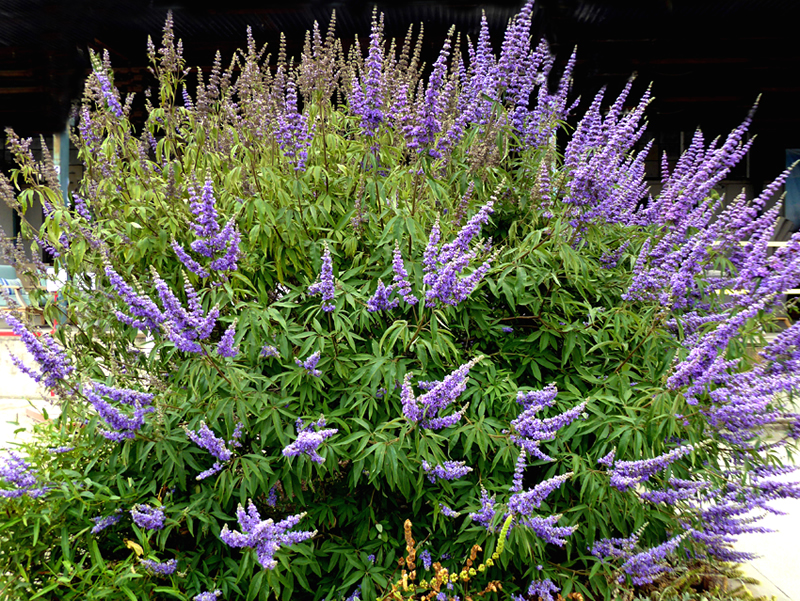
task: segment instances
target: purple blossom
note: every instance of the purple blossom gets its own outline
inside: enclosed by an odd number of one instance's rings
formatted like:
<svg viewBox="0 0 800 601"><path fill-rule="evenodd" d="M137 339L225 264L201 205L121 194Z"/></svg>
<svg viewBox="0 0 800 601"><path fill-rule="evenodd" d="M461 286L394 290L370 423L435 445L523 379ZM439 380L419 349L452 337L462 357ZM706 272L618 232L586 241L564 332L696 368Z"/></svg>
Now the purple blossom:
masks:
<svg viewBox="0 0 800 601"><path fill-rule="evenodd" d="M296 427L298 434L296 440L292 443L284 448L282 452L285 457L297 456L303 454L308 455L310 459L316 463L323 463L324 459L318 454L318 449L324 440L332 436L338 432L338 429L323 429L326 423L324 418L321 418L315 422L311 422L308 426L304 426L302 420L298 420Z"/></svg>
<svg viewBox="0 0 800 601"><path fill-rule="evenodd" d="M2 317L20 339L39 366L39 371L25 366L19 358L12 356L12 360L19 369L37 382L41 382L47 387L55 387L75 370L63 349L47 334L36 335L31 332L13 315L7 313Z"/></svg>
<svg viewBox="0 0 800 601"><path fill-rule="evenodd" d="M640 585L652 583L662 573L673 571L670 567L664 563L668 555L674 552L683 539L687 536L686 532L668 540L660 545L631 556L621 565L621 570L630 576L633 585Z"/></svg>
<svg viewBox="0 0 800 601"><path fill-rule="evenodd" d="M691 445L685 445L653 458L635 461L616 461L611 471L610 484L616 488L623 491L649 479L654 474L665 469L676 460L691 453L695 448Z"/></svg>
<svg viewBox="0 0 800 601"><path fill-rule="evenodd" d="M110 111L118 118L122 118L124 114L119 98L118 93L111 82L107 74L95 69L94 74L100 85L101 92L105 100Z"/></svg>
<svg viewBox="0 0 800 601"><path fill-rule="evenodd" d="M58 447L51 447L47 449L50 453L57 454L61 454L69 452L75 449L75 446L60 446Z"/></svg>
<svg viewBox="0 0 800 601"><path fill-rule="evenodd" d="M144 416L156 410L151 404L155 394L141 392L123 388L116 388L95 382L83 388L83 394L109 429L102 429L98 432L107 439L118 442L134 438L137 431L141 429L144 424ZM120 405L131 408L132 416L127 416Z"/></svg>
<svg viewBox="0 0 800 601"><path fill-rule="evenodd" d="M485 488L481 487L481 507L479 511L469 514L470 519L478 523L491 532L495 531L492 523L495 517L496 512L495 505L495 498L494 494L491 498Z"/></svg>
<svg viewBox="0 0 800 601"><path fill-rule="evenodd" d="M425 570L430 570L432 563L432 557L429 550L425 549L417 556L423 564Z"/></svg>
<svg viewBox="0 0 800 601"><path fill-rule="evenodd" d="M441 513L447 517L451 518L455 518L460 516L461 514L448 506L444 504L440 503L439 506Z"/></svg>
<svg viewBox="0 0 800 601"><path fill-rule="evenodd" d="M510 492L515 493L522 491L524 473L527 461L527 456L525 450L521 448L521 450L516 463L514 472L512 485L510 488Z"/></svg>
<svg viewBox="0 0 800 601"><path fill-rule="evenodd" d="M322 297L322 309L326 312L330 312L334 310L335 306L332 302L334 299L334 283L332 267L332 260L329 248L326 242L322 260L322 266L319 281L309 286L308 291L309 295L315 295L320 294Z"/></svg>
<svg viewBox="0 0 800 601"><path fill-rule="evenodd" d="M266 502L268 506L274 508L277 504L278 499L276 486L272 486L269 491Z"/></svg>
<svg viewBox="0 0 800 601"><path fill-rule="evenodd" d="M415 305L418 301L417 297L413 295L408 273L405 268L398 240L396 241L393 253L393 282L397 289L398 295L410 305Z"/></svg>
<svg viewBox="0 0 800 601"><path fill-rule="evenodd" d="M543 580L536 580L532 581L527 592L529 598L538 599L541 601L555 601L554 594L557 595L561 589L557 586L549 579L545 579Z"/></svg>
<svg viewBox="0 0 800 601"><path fill-rule="evenodd" d="M417 398L414 395L410 382L412 374L407 372L402 385L401 400L405 417L411 422L418 423L424 428L435 430L442 429L458 422L462 415L463 409L447 416L439 416L440 412L450 406L466 388L470 369L484 357L478 356L455 370L441 381L433 383L426 393Z"/></svg>
<svg viewBox="0 0 800 601"><path fill-rule="evenodd" d="M232 457L232 451L227 447L237 447L242 445L238 440L241 436L242 422L237 423L232 438L226 443L223 439L216 436L207 426L205 422L201 422L199 430L196 432L186 429L186 433L190 440L202 448L206 450L217 460L211 468L200 473L195 479L201 480L217 473L223 469L223 464L229 461Z"/></svg>
<svg viewBox="0 0 800 601"><path fill-rule="evenodd" d="M532 489L522 492L517 492L510 497L508 504L509 511L524 516L530 516L533 512L535 507L537 510L546 497L553 491L561 486L564 482L572 477L573 472L568 472L562 475L553 477L543 481L538 484Z"/></svg>
<svg viewBox="0 0 800 601"><path fill-rule="evenodd" d="M225 331L217 346L217 354L222 357L226 357L230 358L236 356L239 351L239 347L234 345L235 330L236 324L236 320L234 320Z"/></svg>
<svg viewBox="0 0 800 601"><path fill-rule="evenodd" d="M446 461L442 464L432 465L423 459L422 465L423 469L427 476L430 482L435 483L437 479L452 480L460 478L472 471L472 468L465 465L464 461Z"/></svg>
<svg viewBox="0 0 800 601"><path fill-rule="evenodd" d="M316 535L316 531L288 531L293 527L304 517L305 513L290 516L276 523L271 519L262 521L260 515L253 503L249 501L247 512L240 504L237 510L237 517L241 532L230 531L226 523L219 536L228 546L236 548L255 548L259 564L266 569L274 569L277 565L274 555L281 546L287 546L301 542L311 538Z"/></svg>
<svg viewBox="0 0 800 601"><path fill-rule="evenodd" d="M155 575L164 576L172 575L176 571L177 565L177 560L175 559L168 560L167 562L158 562L153 560L145 559L140 561L141 565L149 572Z"/></svg>
<svg viewBox="0 0 800 601"><path fill-rule="evenodd" d="M551 384L540 391L518 392L517 400L524 408L523 412L510 423L514 432L509 438L531 455L545 461L553 461L553 458L542 452L540 448L541 442L554 439L558 430L566 426L583 414L586 406L585 402L554 417L542 419L535 416L544 407L553 405L558 390Z"/></svg>
<svg viewBox="0 0 800 601"><path fill-rule="evenodd" d="M120 521L122 517L121 510L117 510L115 513L107 516L97 516L90 519L95 524L91 531L92 534L96 534Z"/></svg>
<svg viewBox="0 0 800 601"><path fill-rule="evenodd" d="M135 524L141 528L153 530L161 530L164 526L164 514L163 509L142 504L136 504L130 511L131 516Z"/></svg>
<svg viewBox="0 0 800 601"><path fill-rule="evenodd" d="M368 312L388 311L396 308L399 304L399 299L388 299L394 290L394 284L387 287L379 280L375 294L367 300L367 308Z"/></svg>
<svg viewBox="0 0 800 601"><path fill-rule="evenodd" d="M503 333L509 334L513 332L514 331L513 327L505 326L504 325L501 329Z"/></svg>
<svg viewBox="0 0 800 601"><path fill-rule="evenodd" d="M320 370L316 369L318 363L321 355L321 351L317 351L311 355L304 361L302 361L298 358L295 359L295 363L300 367L306 370L307 373L315 377L319 377L323 374Z"/></svg>
<svg viewBox="0 0 800 601"><path fill-rule="evenodd" d="M3 457L0 464L0 480L6 484L15 487L10 490L6 490L0 489L0 497L5 498L18 498L24 495L34 498L40 497L46 493L49 488L38 485L37 477L37 471L25 460L21 456L11 450L7 456Z"/></svg>
<svg viewBox="0 0 800 601"><path fill-rule="evenodd" d="M277 116L277 123L278 127L275 133L275 137L283 153L294 165L295 171L305 171L308 154L307 150L311 145L313 126L309 128L308 119L306 115L299 112L297 106L297 93L294 79L289 79L286 86L285 99L282 109Z"/></svg>
<svg viewBox="0 0 800 601"><path fill-rule="evenodd" d="M216 590L203 592L193 597L193 601L216 601L216 599L222 595L222 591L218 589Z"/></svg>
<svg viewBox="0 0 800 601"><path fill-rule="evenodd" d="M276 346L272 345L264 345L260 352L260 356L265 357L280 358L280 354Z"/></svg>
<svg viewBox="0 0 800 601"><path fill-rule="evenodd" d="M480 232L482 225L488 222L489 216L493 211L494 200L490 200L461 229L454 240L439 247L440 229L438 218L431 231L428 244L423 255L423 283L429 287L425 294L426 306L433 307L439 302L451 305L455 305L467 298L477 286L490 268L492 258L488 259L478 266L467 276L461 275L478 255L478 249L470 249L471 242Z"/></svg>
<svg viewBox="0 0 800 601"><path fill-rule="evenodd" d="M566 537L570 536L579 526L560 527L555 525L562 516L561 514L544 517L538 516L522 518L520 523L532 529L534 533L548 543L563 547L566 543Z"/></svg>

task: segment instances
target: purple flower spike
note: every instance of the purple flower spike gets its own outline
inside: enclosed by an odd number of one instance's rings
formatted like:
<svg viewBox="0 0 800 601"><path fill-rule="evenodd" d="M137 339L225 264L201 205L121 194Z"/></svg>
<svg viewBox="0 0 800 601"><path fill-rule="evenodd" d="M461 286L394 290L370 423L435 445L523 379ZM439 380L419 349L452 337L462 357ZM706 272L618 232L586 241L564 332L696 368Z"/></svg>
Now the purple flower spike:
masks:
<svg viewBox="0 0 800 601"><path fill-rule="evenodd" d="M148 505L138 504L133 507L130 511L132 519L136 525L142 528L153 530L161 530L164 526L164 511L160 508L152 507Z"/></svg>
<svg viewBox="0 0 800 601"><path fill-rule="evenodd" d="M207 451L217 460L211 468L200 473L195 479L201 480L217 473L223 469L223 464L229 461L233 455L228 446L241 446L237 439L241 437L241 430L242 426L241 422L237 423L231 440L226 444L224 439L217 437L207 426L205 422L201 422L200 428L196 433L190 430L186 430L187 436L196 444Z"/></svg>
<svg viewBox="0 0 800 601"><path fill-rule="evenodd" d="M423 459L422 466L430 482L435 483L437 479L454 480L462 477L472 471L472 468L465 465L465 462L449 461L445 461L443 465L432 465Z"/></svg>
<svg viewBox="0 0 800 601"><path fill-rule="evenodd" d="M315 377L319 377L323 374L320 370L316 369L318 363L321 355L320 351L316 351L304 361L301 361L299 358L295 359L295 363L300 367L306 370L307 373Z"/></svg>
<svg viewBox="0 0 800 601"><path fill-rule="evenodd" d="M141 565L149 572L155 575L164 576L172 575L176 571L177 565L177 560L173 559L166 562L159 562L152 560L145 559L140 561Z"/></svg>
<svg viewBox="0 0 800 601"><path fill-rule="evenodd" d="M427 383L428 392L416 398L411 387L411 373L406 374L402 386L401 399L404 414L408 420L419 424L424 428L435 430L439 430L457 423L462 416L462 410L446 416L440 416L440 412L448 408L466 388L470 369L484 357L478 356L455 370L441 381Z"/></svg>
<svg viewBox="0 0 800 601"><path fill-rule="evenodd" d="M259 564L266 569L274 569L277 565L274 555L281 546L287 546L301 542L311 538L316 535L316 531L288 531L294 526L307 514L303 513L290 516L276 523L272 519L262 520L254 504L250 501L246 512L240 504L237 511L237 518L242 532L231 531L226 523L220 534L222 541L232 548L255 548Z"/></svg>
<svg viewBox="0 0 800 601"><path fill-rule="evenodd" d="M27 495L32 498L37 498L43 495L47 492L48 488L39 486L36 477L37 473L28 462L16 453L12 451L7 456L2 458L2 463L0 463L0 480L14 487L12 490L0 490L0 497L5 498L18 498L23 495Z"/></svg>
<svg viewBox="0 0 800 601"><path fill-rule="evenodd" d="M209 591L203 592L193 597L193 601L216 601L218 597L220 597L222 593L221 590L218 589L214 591Z"/></svg>
<svg viewBox="0 0 800 601"><path fill-rule="evenodd" d="M122 519L121 510L117 510L117 512L108 516L98 516L90 519L95 525L91 531L92 534L96 534L109 527L117 523Z"/></svg>
<svg viewBox="0 0 800 601"><path fill-rule="evenodd" d="M47 387L54 387L73 372L74 368L63 349L49 335L45 334L38 336L29 331L20 321L8 312L2 317L20 339L39 365L39 372L24 365L21 360L12 356L12 360L19 369L37 382L41 382Z"/></svg>
<svg viewBox="0 0 800 601"><path fill-rule="evenodd" d="M295 441L283 449L282 454L287 457L296 456L303 454L308 455L313 462L318 463L323 463L324 459L318 454L318 448L325 440L338 432L338 429L323 429L326 423L324 418L321 418L315 422L310 423L308 426L304 426L302 420L298 420L296 427L298 435Z"/></svg>
<svg viewBox="0 0 800 601"><path fill-rule="evenodd" d="M265 357L280 358L280 354L276 346L272 345L266 345L262 347L260 354L261 357Z"/></svg>
<svg viewBox="0 0 800 601"><path fill-rule="evenodd" d="M320 294L322 297L322 309L326 312L330 312L334 310L335 306L332 302L334 299L334 285L331 254L328 246L326 242L323 255L321 272L319 277L319 281L309 286L308 291L309 295L315 295Z"/></svg>
<svg viewBox="0 0 800 601"><path fill-rule="evenodd" d="M239 347L234 345L235 330L236 324L236 320L234 320L224 333L217 346L217 352L219 356L231 358L237 355L239 351Z"/></svg>

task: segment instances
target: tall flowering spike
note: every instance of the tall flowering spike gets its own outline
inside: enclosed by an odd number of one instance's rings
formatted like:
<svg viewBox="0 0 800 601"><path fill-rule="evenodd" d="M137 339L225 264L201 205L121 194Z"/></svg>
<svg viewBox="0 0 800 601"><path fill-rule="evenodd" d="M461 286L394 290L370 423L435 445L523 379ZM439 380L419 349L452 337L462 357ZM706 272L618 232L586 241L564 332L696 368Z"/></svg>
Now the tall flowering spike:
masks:
<svg viewBox="0 0 800 601"><path fill-rule="evenodd" d="M522 491L524 473L527 463L527 455L524 449L521 450L516 463L515 468L512 485L510 488L510 492L517 493Z"/></svg>
<svg viewBox="0 0 800 601"><path fill-rule="evenodd" d="M322 303L321 308L326 312L332 312L336 308L332 301L334 300L334 284L332 262L330 251L326 242L322 260L322 266L318 281L308 287L308 293L311 295L321 295L322 299Z"/></svg>
<svg viewBox="0 0 800 601"><path fill-rule="evenodd" d="M195 432L187 429L186 433L190 440L202 448L206 450L217 460L211 468L200 473L195 479L201 480L217 473L223 469L223 464L229 461L232 456L232 451L227 447L232 446L241 446L237 439L241 437L241 430L242 426L241 422L237 424L232 438L226 446L225 440L216 436L208 427L205 422L201 422L199 430Z"/></svg>
<svg viewBox="0 0 800 601"><path fill-rule="evenodd" d="M410 306L415 304L419 301L412 293L411 285L409 281L409 275L405 268L398 240L396 241L393 253L393 269L394 273L393 280L395 286L397 286L397 292Z"/></svg>
<svg viewBox="0 0 800 601"><path fill-rule="evenodd" d="M165 516L163 510L160 508L142 504L136 504L130 511L131 516L135 524L142 528L153 530L159 530L163 529Z"/></svg>
<svg viewBox="0 0 800 601"><path fill-rule="evenodd" d="M489 215L493 212L494 200L489 200L460 230L454 240L439 247L440 233L438 218L432 229L423 257L423 283L429 287L425 294L426 306L433 307L439 302L446 304L455 305L468 297L488 271L493 257L491 257L481 265L473 269L472 273L466 276L461 274L481 252L487 252L486 248L470 248L471 243L480 232L482 225L488 222Z"/></svg>
<svg viewBox="0 0 800 601"><path fill-rule="evenodd" d="M472 468L465 465L464 461L446 461L442 464L433 465L426 461L422 461L422 467L430 482L435 483L438 479L451 480L460 478L472 471Z"/></svg>
<svg viewBox="0 0 800 601"><path fill-rule="evenodd" d="M389 299L394 289L394 284L387 287L380 280L375 293L367 302L367 308L368 312L388 311L396 308L399 304L399 299Z"/></svg>
<svg viewBox="0 0 800 601"><path fill-rule="evenodd" d="M323 429L325 425L325 418L320 419L304 427L302 420L298 420L296 427L298 435L295 441L283 449L282 454L287 457L296 456L303 454L308 455L310 459L316 463L323 463L324 459L318 454L318 448L325 440L338 432L338 429Z"/></svg>
<svg viewBox="0 0 800 601"><path fill-rule="evenodd" d="M529 454L544 461L553 461L553 458L542 452L540 448L541 442L554 439L559 429L568 425L583 414L586 406L585 402L554 417L542 419L535 416L542 408L554 405L557 389L551 384L541 390L526 392L519 391L517 395L517 402L525 407L523 412L510 423L514 432L509 438Z"/></svg>
<svg viewBox="0 0 800 601"><path fill-rule="evenodd" d="M494 494L491 498L486 490L482 485L481 490L481 506L480 511L468 514L470 519L478 523L492 533L494 530L493 521L496 514L495 503L496 503Z"/></svg>
<svg viewBox="0 0 800 601"><path fill-rule="evenodd" d="M675 551L684 538L686 538L687 533L683 533L668 540L660 545L630 556L622 565L621 570L630 577L633 585L640 585L652 583L657 577L666 572L670 572L672 568L665 563L666 558Z"/></svg>
<svg viewBox="0 0 800 601"><path fill-rule="evenodd" d="M101 94L107 105L111 113L118 118L122 118L124 114L122 105L121 105L118 92L111 82L107 73L100 67L93 72L100 87Z"/></svg>
<svg viewBox="0 0 800 601"><path fill-rule="evenodd" d="M172 575L177 570L177 560L175 559L168 560L167 562L158 562L154 560L144 559L139 562L149 572L155 575L164 576Z"/></svg>
<svg viewBox="0 0 800 601"><path fill-rule="evenodd" d="M239 346L234 346L234 342L236 323L235 319L226 330L224 333L217 346L217 354L222 357L235 357L239 351Z"/></svg>
<svg viewBox="0 0 800 601"><path fill-rule="evenodd" d="M647 480L656 473L665 469L678 459L691 453L695 447L691 445L684 445L659 456L649 459L634 461L616 461L611 471L610 484L620 490L625 490Z"/></svg>
<svg viewBox="0 0 800 601"><path fill-rule="evenodd" d="M27 495L32 498L37 498L43 495L47 492L48 488L39 485L36 477L37 471L25 460L19 455L12 451L0 461L0 480L6 484L12 486L11 490L0 489L0 497L5 498L18 498L24 495Z"/></svg>
<svg viewBox="0 0 800 601"><path fill-rule="evenodd" d="M95 382L83 388L83 394L93 407L106 426L98 432L106 438L115 442L133 439L137 431L143 427L145 415L156 410L151 404L155 395L122 388L116 388ZM132 415L128 416L119 405L125 406L132 410Z"/></svg>
<svg viewBox="0 0 800 601"><path fill-rule="evenodd" d="M300 367L301 367L310 375L316 377L320 377L323 373L316 368L317 365L321 356L321 351L317 351L311 355L304 361L295 358L295 363Z"/></svg>
<svg viewBox="0 0 800 601"><path fill-rule="evenodd" d="M462 416L462 410L446 416L441 416L440 412L448 408L466 388L470 369L482 359L481 355L462 365L448 375L441 381L433 382L427 392L415 399L410 383L411 374L406 374L403 384L401 399L404 414L409 421L420 424L423 428L437 430L450 426L458 422Z"/></svg>
<svg viewBox="0 0 800 601"><path fill-rule="evenodd" d="M7 313L2 317L23 343L28 351L39 365L38 371L25 365L19 358L12 356L12 360L21 371L47 387L54 387L66 379L74 370L73 365L62 348L48 334L35 335L26 328L24 324L11 314Z"/></svg>
<svg viewBox="0 0 800 601"><path fill-rule="evenodd" d="M539 483L532 489L512 495L508 503L508 507L509 511L522 516L530 516L534 509L538 509L546 497L552 492L558 488L566 481L572 477L573 471L568 473L545 480Z"/></svg>
<svg viewBox="0 0 800 601"><path fill-rule="evenodd" d="M309 127L307 115L298 111L296 84L291 77L287 82L285 98L282 109L277 116L277 122L278 128L275 134L276 139L284 155L294 166L295 171L305 171L308 154L308 149L311 145L313 126Z"/></svg>
<svg viewBox="0 0 800 601"><path fill-rule="evenodd" d="M117 523L121 520L122 516L121 514L122 510L117 510L117 512L108 516L97 516L90 519L95 524L91 531L92 534L96 534L109 527Z"/></svg>
<svg viewBox="0 0 800 601"><path fill-rule="evenodd" d="M241 531L230 531L227 524L223 528L220 534L222 541L231 547L238 548L250 547L256 550L258 562L264 569L272 569L278 565L274 556L281 546L289 546L309 539L316 535L316 531L289 531L307 514L303 513L290 516L276 523L272 519L262 520L254 504L250 500L246 513L240 504L236 514Z"/></svg>

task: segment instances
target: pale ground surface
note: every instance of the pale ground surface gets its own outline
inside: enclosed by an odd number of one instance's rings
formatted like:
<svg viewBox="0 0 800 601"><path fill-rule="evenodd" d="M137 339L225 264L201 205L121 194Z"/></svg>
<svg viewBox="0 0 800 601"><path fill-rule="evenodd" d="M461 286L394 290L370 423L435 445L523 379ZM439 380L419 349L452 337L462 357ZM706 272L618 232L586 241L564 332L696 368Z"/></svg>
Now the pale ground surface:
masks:
<svg viewBox="0 0 800 601"><path fill-rule="evenodd" d="M800 499L786 499L773 503L773 507L788 515L769 515L759 523L762 527L776 529L775 533L742 535L737 546L739 550L759 553L762 557L743 565L743 573L760 581L761 585L746 585L754 595L761 595L781 601L800 601ZM9 359L9 352L21 357L26 365L35 364L19 341L13 338L0 337L0 448L13 448L15 442L20 442L29 436L33 425L42 420L43 408L51 417L58 414L58 408L50 404L44 391L29 377L21 372ZM787 482L800 480L799 472L782 477ZM794 462L800 462L796 454Z"/></svg>

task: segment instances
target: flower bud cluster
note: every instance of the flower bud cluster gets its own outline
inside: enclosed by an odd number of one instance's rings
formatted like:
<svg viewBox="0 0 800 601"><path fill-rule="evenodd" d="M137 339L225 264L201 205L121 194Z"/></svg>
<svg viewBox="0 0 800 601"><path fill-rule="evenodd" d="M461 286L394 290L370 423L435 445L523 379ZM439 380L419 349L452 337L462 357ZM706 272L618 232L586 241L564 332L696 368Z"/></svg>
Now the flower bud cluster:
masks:
<svg viewBox="0 0 800 601"><path fill-rule="evenodd" d="M258 563L265 569L272 569L278 566L274 556L281 546L287 546L307 540L316 535L316 531L290 531L306 514L302 513L290 516L276 523L271 519L263 520L253 502L249 501L247 511L239 504L237 511L237 518L241 531L231 531L226 523L219 536L224 543L233 548L252 548L256 550Z"/></svg>
<svg viewBox="0 0 800 601"><path fill-rule="evenodd" d="M323 463L324 459L318 454L318 449L325 440L338 432L338 429L324 429L326 422L323 417L316 421L304 426L302 419L297 419L296 428L298 434L296 440L284 448L282 452L285 457L297 456L303 454L308 455L311 460L316 463Z"/></svg>

